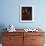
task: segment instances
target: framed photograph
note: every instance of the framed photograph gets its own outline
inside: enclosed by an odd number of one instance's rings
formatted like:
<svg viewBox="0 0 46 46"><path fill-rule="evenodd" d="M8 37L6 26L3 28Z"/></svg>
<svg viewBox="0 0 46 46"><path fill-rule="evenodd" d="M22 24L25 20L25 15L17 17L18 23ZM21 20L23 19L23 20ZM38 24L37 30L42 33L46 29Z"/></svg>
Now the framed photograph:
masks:
<svg viewBox="0 0 46 46"><path fill-rule="evenodd" d="M21 5L20 8L20 22L33 22L34 20L34 7L31 5Z"/></svg>

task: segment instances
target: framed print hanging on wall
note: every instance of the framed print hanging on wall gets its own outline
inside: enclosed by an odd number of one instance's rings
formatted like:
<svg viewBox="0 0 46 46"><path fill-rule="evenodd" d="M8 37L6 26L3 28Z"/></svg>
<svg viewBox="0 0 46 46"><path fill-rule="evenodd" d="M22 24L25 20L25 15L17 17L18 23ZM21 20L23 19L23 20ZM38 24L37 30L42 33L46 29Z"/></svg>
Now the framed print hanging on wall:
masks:
<svg viewBox="0 0 46 46"><path fill-rule="evenodd" d="M21 5L20 8L20 22L33 22L34 20L34 7L31 5Z"/></svg>

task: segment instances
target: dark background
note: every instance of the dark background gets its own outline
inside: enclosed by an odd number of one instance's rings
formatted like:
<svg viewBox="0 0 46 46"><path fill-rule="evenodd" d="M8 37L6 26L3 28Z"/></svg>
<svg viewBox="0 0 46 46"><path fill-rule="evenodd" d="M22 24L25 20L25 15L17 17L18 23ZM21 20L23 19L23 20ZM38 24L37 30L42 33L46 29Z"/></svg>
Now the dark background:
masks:
<svg viewBox="0 0 46 46"><path fill-rule="evenodd" d="M32 20L32 7L22 7L22 20Z"/></svg>

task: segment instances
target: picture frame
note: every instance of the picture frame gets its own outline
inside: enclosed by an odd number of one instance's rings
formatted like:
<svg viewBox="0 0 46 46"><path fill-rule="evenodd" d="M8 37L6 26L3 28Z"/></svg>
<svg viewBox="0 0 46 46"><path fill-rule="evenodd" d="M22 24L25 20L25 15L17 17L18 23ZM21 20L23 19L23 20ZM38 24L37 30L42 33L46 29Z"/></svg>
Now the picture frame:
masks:
<svg viewBox="0 0 46 46"><path fill-rule="evenodd" d="M20 22L33 22L34 20L34 6L32 5L20 5Z"/></svg>

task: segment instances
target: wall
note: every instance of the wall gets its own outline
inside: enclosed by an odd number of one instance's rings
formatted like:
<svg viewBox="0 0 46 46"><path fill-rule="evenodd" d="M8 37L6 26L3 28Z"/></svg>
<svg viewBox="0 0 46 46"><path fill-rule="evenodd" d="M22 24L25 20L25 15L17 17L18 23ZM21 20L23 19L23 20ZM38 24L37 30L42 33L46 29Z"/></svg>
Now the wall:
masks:
<svg viewBox="0 0 46 46"><path fill-rule="evenodd" d="M28 28L31 27L29 28L34 27L32 28L36 27L39 27L39 25L44 28L46 28L46 7L45 3L46 5L46 0L0 0L1 8L0 21L0 25L4 25L3 26L5 25L6 26L10 24L12 24L17 28ZM35 21L30 23L21 23L19 20L20 12L20 8L19 10L20 6L21 5L33 5L34 7L34 15Z"/></svg>
<svg viewBox="0 0 46 46"><path fill-rule="evenodd" d="M46 12L45 14L46 10L46 5L45 7L46 1L44 0L2 0L0 1L1 3L1 9L0 22L0 26L2 24L6 26L10 24L12 24L17 28L27 28L31 27L29 28L34 27L38 27L39 25L46 28L46 21L45 23L46 17ZM20 6L21 5L33 5L34 7L34 15L35 21L31 23L20 23L19 18L20 12L20 8L19 10Z"/></svg>
<svg viewBox="0 0 46 46"><path fill-rule="evenodd" d="M10 24L12 24L17 28L30 28L28 27L33 28L40 27L41 28L46 32L46 20L45 22L46 18L46 0L0 0L0 32L1 30L1 29L5 27ZM19 21L20 9L19 10L20 6L21 5L33 5L34 7L34 15L35 21L31 23L22 23ZM40 25L41 26L39 26L39 25Z"/></svg>

